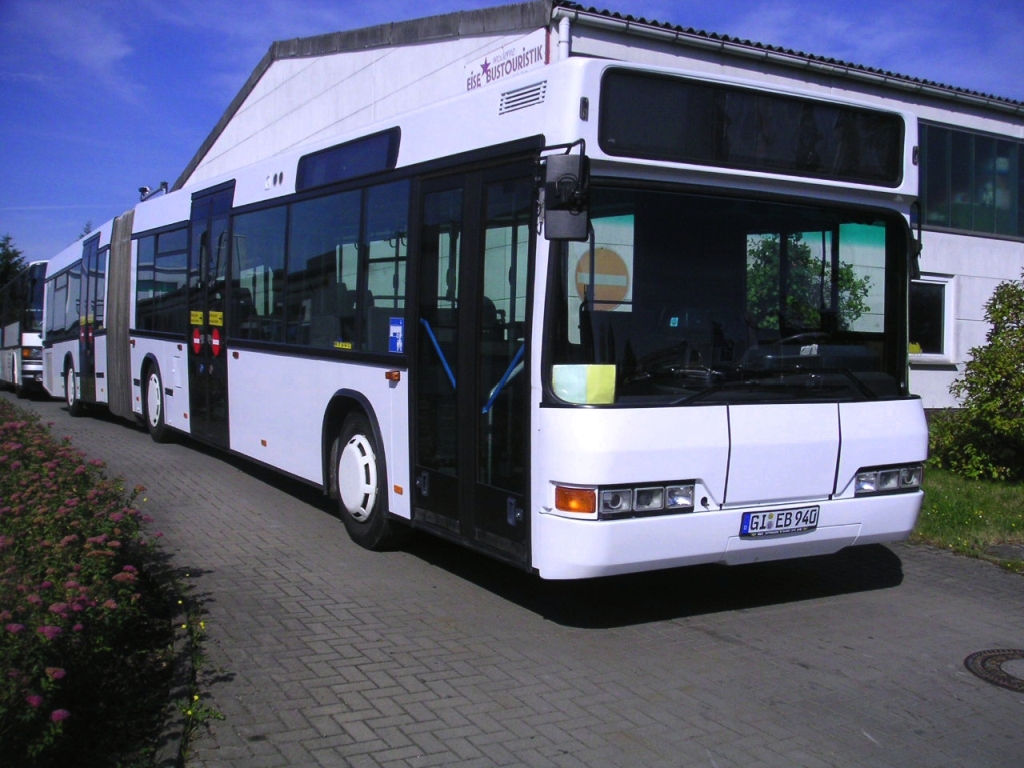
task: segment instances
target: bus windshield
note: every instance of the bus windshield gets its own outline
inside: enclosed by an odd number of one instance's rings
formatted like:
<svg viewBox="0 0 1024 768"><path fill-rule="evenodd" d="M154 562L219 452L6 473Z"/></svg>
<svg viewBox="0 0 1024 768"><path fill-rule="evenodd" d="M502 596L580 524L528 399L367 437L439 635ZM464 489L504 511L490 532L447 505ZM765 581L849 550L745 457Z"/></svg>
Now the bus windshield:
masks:
<svg viewBox="0 0 1024 768"><path fill-rule="evenodd" d="M591 198L593 241L555 246L547 306L549 395L558 401L581 404L674 405L735 402L855 401L898 397L905 392L899 329L904 320L898 295L907 240L905 221L896 214L856 209L595 186Z"/></svg>

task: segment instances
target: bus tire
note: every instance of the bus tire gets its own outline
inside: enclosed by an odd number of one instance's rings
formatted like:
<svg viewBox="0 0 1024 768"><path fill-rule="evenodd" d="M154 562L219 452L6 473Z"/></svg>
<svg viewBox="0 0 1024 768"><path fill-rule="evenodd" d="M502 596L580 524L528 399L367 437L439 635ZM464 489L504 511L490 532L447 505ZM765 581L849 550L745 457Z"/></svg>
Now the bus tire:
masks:
<svg viewBox="0 0 1024 768"><path fill-rule="evenodd" d="M389 549L401 543L407 532L406 527L389 518L386 495L387 483L385 461L378 447L368 419L363 413L352 413L346 420L332 447L331 457L340 515L350 538L359 545L367 549L377 551Z"/></svg>
<svg viewBox="0 0 1024 768"><path fill-rule="evenodd" d="M76 417L83 415L84 407L77 394L75 370L72 364L68 364L65 370L65 398L69 415Z"/></svg>
<svg viewBox="0 0 1024 768"><path fill-rule="evenodd" d="M169 436L169 431L165 421L164 395L159 367L154 364L147 368L144 380L143 402L144 418L145 425L152 439L158 443L168 442Z"/></svg>

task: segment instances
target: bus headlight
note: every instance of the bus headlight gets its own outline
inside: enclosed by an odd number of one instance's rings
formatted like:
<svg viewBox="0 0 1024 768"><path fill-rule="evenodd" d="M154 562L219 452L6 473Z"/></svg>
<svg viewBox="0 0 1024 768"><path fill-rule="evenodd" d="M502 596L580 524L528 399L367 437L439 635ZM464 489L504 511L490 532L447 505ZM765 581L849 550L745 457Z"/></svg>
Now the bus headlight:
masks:
<svg viewBox="0 0 1024 768"><path fill-rule="evenodd" d="M42 360L42 352L41 348L35 347L22 347L22 354L24 360Z"/></svg>
<svg viewBox="0 0 1024 768"><path fill-rule="evenodd" d="M666 505L668 509L678 511L692 511L694 507L695 488L694 484L681 485L667 486L666 493L667 498Z"/></svg>
<svg viewBox="0 0 1024 768"><path fill-rule="evenodd" d="M923 480L923 466L919 464L912 465L865 469L858 471L855 478L855 496L882 494L920 490Z"/></svg>
<svg viewBox="0 0 1024 768"><path fill-rule="evenodd" d="M649 485L634 487L601 489L599 515L600 519L612 519L626 517L638 517L692 512L694 508L695 481L686 481L669 484Z"/></svg>
<svg viewBox="0 0 1024 768"><path fill-rule="evenodd" d="M554 512L579 518L598 519L615 519L685 513L694 511L695 481L676 482L653 485L613 487L578 487L555 485Z"/></svg>
<svg viewBox="0 0 1024 768"><path fill-rule="evenodd" d="M630 512L632 509L632 491L629 489L615 489L601 492L601 497L600 512L601 516L616 515Z"/></svg>

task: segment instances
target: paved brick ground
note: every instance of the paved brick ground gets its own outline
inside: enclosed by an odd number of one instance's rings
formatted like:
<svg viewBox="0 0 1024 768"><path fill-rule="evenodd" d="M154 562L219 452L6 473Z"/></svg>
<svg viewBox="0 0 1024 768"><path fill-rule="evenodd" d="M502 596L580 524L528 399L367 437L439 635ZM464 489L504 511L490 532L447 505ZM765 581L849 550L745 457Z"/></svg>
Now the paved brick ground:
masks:
<svg viewBox="0 0 1024 768"><path fill-rule="evenodd" d="M143 432L110 417L71 419L59 403L30 404L85 453L107 460L111 472L148 488L144 506L165 534L165 546L205 607L209 640L206 679L212 705L227 716L197 738L190 765L194 768L240 766L552 766L836 766L1019 767L1024 764L1024 695L996 687L970 675L961 662L975 650L1024 647L1024 580L988 565L917 546L867 547L813 560L735 568L704 567L582 583L545 583L431 539L418 539L401 553L372 554L354 546L317 492L252 465L187 444L154 445Z"/></svg>

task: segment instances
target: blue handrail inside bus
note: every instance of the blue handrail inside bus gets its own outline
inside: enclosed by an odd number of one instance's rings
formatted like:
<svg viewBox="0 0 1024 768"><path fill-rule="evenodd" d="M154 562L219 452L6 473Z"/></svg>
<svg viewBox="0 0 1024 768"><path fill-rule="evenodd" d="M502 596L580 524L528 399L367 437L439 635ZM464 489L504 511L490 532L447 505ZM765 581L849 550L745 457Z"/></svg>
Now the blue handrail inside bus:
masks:
<svg viewBox="0 0 1024 768"><path fill-rule="evenodd" d="M453 390L457 389L456 380L452 372L444 354L434 333L428 321L424 318L420 318L420 323L424 326L431 341L438 355L444 369L451 383Z"/></svg>
<svg viewBox="0 0 1024 768"><path fill-rule="evenodd" d="M518 350L500 381L494 388L491 393L490 397L482 409L482 413L486 414L493 406L496 399L511 378L515 375L517 366L521 363L525 349L525 343Z"/></svg>

